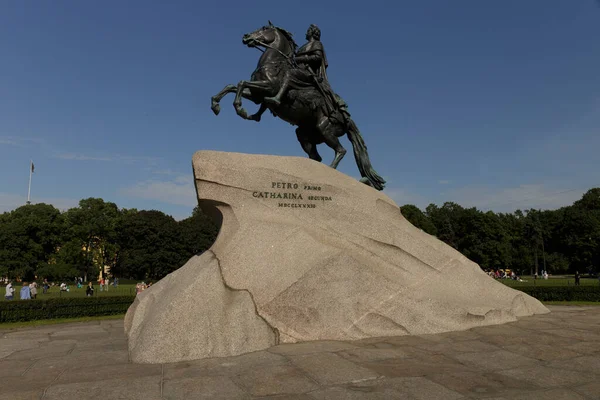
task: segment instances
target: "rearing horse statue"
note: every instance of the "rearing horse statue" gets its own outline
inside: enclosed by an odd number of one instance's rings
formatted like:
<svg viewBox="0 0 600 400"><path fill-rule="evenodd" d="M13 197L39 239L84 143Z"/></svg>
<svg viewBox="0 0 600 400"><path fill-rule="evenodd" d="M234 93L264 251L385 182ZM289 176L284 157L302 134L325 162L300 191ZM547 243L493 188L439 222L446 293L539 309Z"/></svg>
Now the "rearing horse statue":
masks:
<svg viewBox="0 0 600 400"><path fill-rule="evenodd" d="M295 53L297 46L289 32L273 25L269 21L268 25L243 36L242 44L264 50L252 75L250 81L240 81L237 85L228 85L220 92L211 98L211 109L217 116L220 111L219 101L229 93L236 93L233 104L237 114L246 120L260 121L262 114L268 109L276 116L289 123L297 126L296 135L303 149L311 159L321 162L322 159L317 150L317 144L325 143L335 151L335 156L330 166L335 169L346 153L338 138L346 134L352 144L357 165L362 177L361 181L378 190L383 190L386 181L371 167L366 145L356 125L348 113L332 105L332 97L327 89L317 76L308 75L312 78L305 82L290 78L298 67L295 61ZM261 106L256 114L249 115L242 106L242 97Z"/></svg>

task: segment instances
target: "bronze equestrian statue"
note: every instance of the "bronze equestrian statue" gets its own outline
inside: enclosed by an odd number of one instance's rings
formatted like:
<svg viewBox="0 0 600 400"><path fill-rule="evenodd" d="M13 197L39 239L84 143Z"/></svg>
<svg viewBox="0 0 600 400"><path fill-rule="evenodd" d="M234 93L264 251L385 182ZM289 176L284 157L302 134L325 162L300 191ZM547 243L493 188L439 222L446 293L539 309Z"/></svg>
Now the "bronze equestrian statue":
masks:
<svg viewBox="0 0 600 400"><path fill-rule="evenodd" d="M362 177L361 181L379 190L383 190L386 181L371 167L366 145L343 100L331 89L326 72L328 65L324 47L320 40L321 32L317 26L311 24L306 34L307 43L297 50L297 46L289 32L273 25L269 20L269 24L251 33L243 35L243 45L264 50L250 81L241 81L237 85L228 85L211 99L211 108L217 116L220 111L219 101L228 93L236 93L233 104L237 114L247 120L260 121L262 114L268 109L276 116L289 123L297 126L296 133L301 146L311 159L321 162L322 159L317 150L317 144L325 143L335 151L335 156L330 166L336 168L346 152L338 138L346 134L352 144L357 165ZM249 116L242 105L242 97L260 105L258 112Z"/></svg>

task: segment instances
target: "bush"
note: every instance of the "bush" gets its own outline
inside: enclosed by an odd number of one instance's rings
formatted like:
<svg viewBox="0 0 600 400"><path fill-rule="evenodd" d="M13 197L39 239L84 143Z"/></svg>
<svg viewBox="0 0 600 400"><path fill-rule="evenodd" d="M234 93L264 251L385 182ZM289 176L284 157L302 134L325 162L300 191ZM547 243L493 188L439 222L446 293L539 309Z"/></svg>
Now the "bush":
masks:
<svg viewBox="0 0 600 400"><path fill-rule="evenodd" d="M119 314L125 313L134 300L136 296L112 296L114 297L70 298L57 298L30 300L17 300L0 302L0 323L49 319L58 318L69 318L93 316L101 316Z"/></svg>
<svg viewBox="0 0 600 400"><path fill-rule="evenodd" d="M520 290L541 301L577 301L600 302L600 287L596 286L520 286L516 286L512 289Z"/></svg>

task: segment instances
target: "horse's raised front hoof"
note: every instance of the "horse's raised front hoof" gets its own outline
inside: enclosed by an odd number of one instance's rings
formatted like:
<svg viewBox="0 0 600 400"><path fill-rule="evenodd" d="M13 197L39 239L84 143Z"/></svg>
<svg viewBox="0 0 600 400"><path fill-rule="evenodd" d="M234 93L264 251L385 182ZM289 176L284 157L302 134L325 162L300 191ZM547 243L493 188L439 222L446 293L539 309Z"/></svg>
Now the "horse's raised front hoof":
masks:
<svg viewBox="0 0 600 400"><path fill-rule="evenodd" d="M219 115L220 111L220 105L218 104L213 104L211 107L211 109L215 115Z"/></svg>
<svg viewBox="0 0 600 400"><path fill-rule="evenodd" d="M243 108L238 108L240 109L236 109L236 112L241 118L246 119L250 119L245 109Z"/></svg>

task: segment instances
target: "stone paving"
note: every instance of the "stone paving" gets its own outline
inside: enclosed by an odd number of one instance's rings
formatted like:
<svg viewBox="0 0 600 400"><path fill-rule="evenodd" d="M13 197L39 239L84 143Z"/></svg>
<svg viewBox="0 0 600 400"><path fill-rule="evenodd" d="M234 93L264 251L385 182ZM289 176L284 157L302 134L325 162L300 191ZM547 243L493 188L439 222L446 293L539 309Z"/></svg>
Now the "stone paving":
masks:
<svg viewBox="0 0 600 400"><path fill-rule="evenodd" d="M550 306L551 314L528 317L512 323L443 334L379 338L352 342L333 342L327 341L280 345L264 351L233 357L156 365L129 364L122 320L106 320L94 322L61 324L11 330L0 329L0 399L20 400L27 399L276 399L304 400L315 399L416 399L431 400L486 399L490 400L515 399L563 399L567 400L600 399L600 307Z"/></svg>

